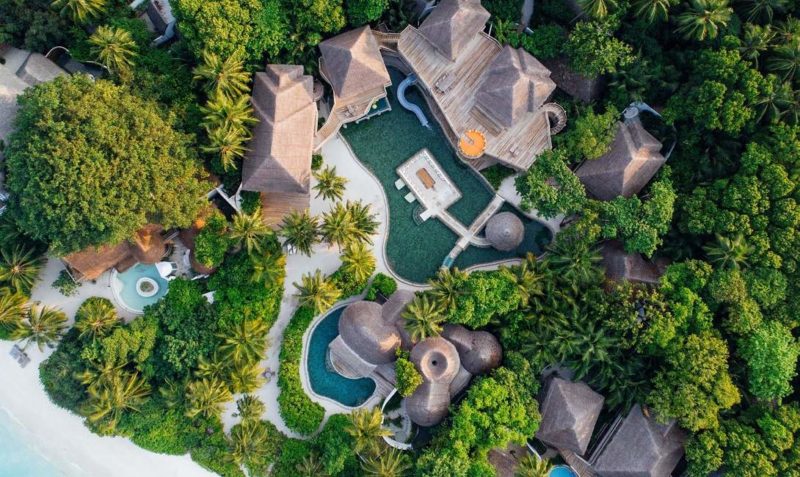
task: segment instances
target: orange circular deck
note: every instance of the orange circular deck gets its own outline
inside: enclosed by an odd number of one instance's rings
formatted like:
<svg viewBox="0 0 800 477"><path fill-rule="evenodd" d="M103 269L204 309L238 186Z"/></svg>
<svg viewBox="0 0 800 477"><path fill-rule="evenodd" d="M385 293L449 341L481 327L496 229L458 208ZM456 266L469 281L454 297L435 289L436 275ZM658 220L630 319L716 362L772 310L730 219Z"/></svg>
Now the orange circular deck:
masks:
<svg viewBox="0 0 800 477"><path fill-rule="evenodd" d="M461 154L467 158L472 159L476 159L480 157L484 154L486 146L486 140L484 134L477 130L472 129L467 131L459 138L458 147Z"/></svg>

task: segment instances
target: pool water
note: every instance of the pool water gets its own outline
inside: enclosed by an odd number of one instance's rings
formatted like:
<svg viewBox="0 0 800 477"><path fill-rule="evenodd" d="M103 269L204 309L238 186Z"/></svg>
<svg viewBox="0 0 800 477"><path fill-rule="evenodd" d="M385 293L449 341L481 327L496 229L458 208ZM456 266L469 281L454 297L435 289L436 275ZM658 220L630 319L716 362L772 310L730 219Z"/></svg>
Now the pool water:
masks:
<svg viewBox="0 0 800 477"><path fill-rule="evenodd" d="M374 382L370 379L348 379L339 374L329 367L327 360L328 345L338 336L338 322L345 307L338 307L321 320L312 333L307 354L307 368L311 388L316 394L327 397L349 407L356 407L364 403L373 393L376 387Z"/></svg>
<svg viewBox="0 0 800 477"><path fill-rule="evenodd" d="M556 466L549 472L549 477L576 477L576 474L569 468L565 466Z"/></svg>
<svg viewBox="0 0 800 477"><path fill-rule="evenodd" d="M159 301L168 292L168 283L165 279L161 277L155 265L139 263L122 273L116 273L112 279L115 295L130 311L137 313L142 313L145 307L153 304ZM158 291L153 296L147 297L140 296L136 288L137 281L143 277L147 277L155 281L158 285Z"/></svg>

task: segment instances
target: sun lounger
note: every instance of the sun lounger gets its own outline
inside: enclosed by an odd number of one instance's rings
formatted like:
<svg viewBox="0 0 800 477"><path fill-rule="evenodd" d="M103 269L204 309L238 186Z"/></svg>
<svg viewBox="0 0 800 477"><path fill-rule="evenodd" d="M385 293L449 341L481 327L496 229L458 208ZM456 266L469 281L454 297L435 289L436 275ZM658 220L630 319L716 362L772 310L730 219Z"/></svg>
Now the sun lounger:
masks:
<svg viewBox="0 0 800 477"><path fill-rule="evenodd" d="M405 200L410 203L413 203L416 199L413 193L411 192L410 192L405 196Z"/></svg>

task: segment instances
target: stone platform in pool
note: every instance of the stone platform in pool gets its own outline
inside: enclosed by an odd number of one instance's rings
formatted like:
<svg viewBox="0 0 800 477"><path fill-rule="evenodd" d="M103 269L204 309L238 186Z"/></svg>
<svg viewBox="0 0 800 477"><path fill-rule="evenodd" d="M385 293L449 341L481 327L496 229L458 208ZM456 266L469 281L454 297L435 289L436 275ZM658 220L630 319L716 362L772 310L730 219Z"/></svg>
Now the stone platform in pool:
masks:
<svg viewBox="0 0 800 477"><path fill-rule="evenodd" d="M441 220L420 220L424 209L418 200L407 202L408 187L397 190L398 173L396 169L421 150L427 150L460 193L462 197L447 207L447 212L461 224L472 224L494 200L496 195L480 176L456 156L438 124L431 120L430 128L422 126L414 114L400 107L393 107L391 111L358 124L350 124L340 132L358 159L380 182L385 192L389 210L389 235L386 242L386 261L397 276L411 282L422 283L434 276L461 237ZM452 265L463 269L478 264L519 257L529 252L539 255L552 238L547 226L526 216L508 204L503 204L497 212L509 211L521 218L525 228L525 238L517 249L505 252L487 248L468 246L452 261ZM406 92L406 97L422 108L427 117L433 117L420 92L410 87ZM396 89L405 76L390 67L393 85L388 92L388 101L396 105Z"/></svg>

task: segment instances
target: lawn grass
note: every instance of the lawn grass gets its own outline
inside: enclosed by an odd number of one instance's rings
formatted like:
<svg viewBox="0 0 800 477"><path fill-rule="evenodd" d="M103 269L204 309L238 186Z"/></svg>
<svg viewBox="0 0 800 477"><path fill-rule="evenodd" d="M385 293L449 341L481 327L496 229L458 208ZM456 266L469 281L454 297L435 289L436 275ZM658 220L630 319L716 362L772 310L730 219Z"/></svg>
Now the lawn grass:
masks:
<svg viewBox="0 0 800 477"><path fill-rule="evenodd" d="M421 107L431 122L432 129L423 128L413 113L402 108L396 100L396 86L403 80L403 75L389 68L393 83L388 96L393 110L358 124L351 124L342 130L342 134L360 161L376 176L383 186L388 200L390 220L386 253L388 264L397 275L409 281L421 283L434 275L459 237L438 220L430 219L417 226L413 218L414 210L419 206L418 202L408 203L404 198L409 189L396 190L394 184L397 179L396 168L422 148L429 150L462 193L462 198L447 210L467 227L490 202L494 194L476 174L456 157L449 143L428 109L420 92L414 88L407 89L407 98ZM515 256L517 252L503 253L493 250L470 247L455 262L461 269L475 264ZM537 254L541 251L538 243L549 240L549 232L542 238L542 225L534 222L524 244Z"/></svg>

